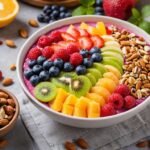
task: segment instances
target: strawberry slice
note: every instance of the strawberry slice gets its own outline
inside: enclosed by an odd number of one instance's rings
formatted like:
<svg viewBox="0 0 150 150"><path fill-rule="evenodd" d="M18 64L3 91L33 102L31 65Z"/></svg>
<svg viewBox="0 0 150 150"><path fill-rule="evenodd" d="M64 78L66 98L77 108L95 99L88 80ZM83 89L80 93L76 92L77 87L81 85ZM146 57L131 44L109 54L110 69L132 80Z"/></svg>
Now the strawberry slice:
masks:
<svg viewBox="0 0 150 150"><path fill-rule="evenodd" d="M78 43L79 42L67 41L61 41L57 43L59 44L58 45L62 46L62 47L66 48L70 45L72 45L72 44L77 46L79 49L80 47Z"/></svg>
<svg viewBox="0 0 150 150"><path fill-rule="evenodd" d="M108 27L106 27L106 31L108 35L111 35L112 34L112 30Z"/></svg>
<svg viewBox="0 0 150 150"><path fill-rule="evenodd" d="M67 34L68 33L74 37L76 40L79 36L80 38L80 32L72 25L71 24L67 30Z"/></svg>
<svg viewBox="0 0 150 150"><path fill-rule="evenodd" d="M104 42L103 38L99 37L101 36L96 35L94 36L92 36L91 39L93 43L94 46L100 48L102 48L104 46Z"/></svg>
<svg viewBox="0 0 150 150"><path fill-rule="evenodd" d="M90 35L87 31L86 29L79 29L80 35L81 36L91 37L90 36Z"/></svg>
<svg viewBox="0 0 150 150"><path fill-rule="evenodd" d="M55 51L53 52L56 52L63 48L63 46L57 44L53 44L49 47L51 48Z"/></svg>
<svg viewBox="0 0 150 150"><path fill-rule="evenodd" d="M87 37L83 36L85 37L81 37L78 39L79 41L80 48L90 50L92 48L93 44L91 39Z"/></svg>
<svg viewBox="0 0 150 150"><path fill-rule="evenodd" d="M71 34L64 32L62 32L61 35L64 41L76 41L76 40Z"/></svg>

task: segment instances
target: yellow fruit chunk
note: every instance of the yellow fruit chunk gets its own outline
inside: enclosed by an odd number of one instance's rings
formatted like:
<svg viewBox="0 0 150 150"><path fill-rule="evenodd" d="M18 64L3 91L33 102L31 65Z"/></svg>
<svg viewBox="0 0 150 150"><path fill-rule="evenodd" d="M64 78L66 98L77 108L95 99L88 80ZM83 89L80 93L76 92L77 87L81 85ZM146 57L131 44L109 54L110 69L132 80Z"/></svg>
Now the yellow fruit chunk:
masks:
<svg viewBox="0 0 150 150"><path fill-rule="evenodd" d="M53 110L60 112L62 110L63 104L66 99L68 95L68 93L64 90L61 88L57 90L59 91L58 92L56 98L55 98L53 103L51 107Z"/></svg>
<svg viewBox="0 0 150 150"><path fill-rule="evenodd" d="M89 26L87 30L88 30L88 32L92 35L100 35L99 31L94 27L90 26Z"/></svg>
<svg viewBox="0 0 150 150"><path fill-rule="evenodd" d="M97 22L96 27L98 31L100 34L101 35L106 35L107 34L105 24L102 22Z"/></svg>
<svg viewBox="0 0 150 150"><path fill-rule="evenodd" d="M98 103L99 103L99 104L101 107L104 106L105 102L106 103L103 97L99 95L96 93L87 93L86 97Z"/></svg>
<svg viewBox="0 0 150 150"><path fill-rule="evenodd" d="M72 116L74 111L74 107L66 104L63 105L62 113L64 114L71 115Z"/></svg>
<svg viewBox="0 0 150 150"><path fill-rule="evenodd" d="M120 49L120 44L116 41L107 41L106 43L105 41L105 46L112 46L116 47Z"/></svg>
<svg viewBox="0 0 150 150"><path fill-rule="evenodd" d="M86 29L87 30L89 26L89 25L83 22L80 24L80 28L82 29Z"/></svg>
<svg viewBox="0 0 150 150"><path fill-rule="evenodd" d="M100 117L100 107L99 103L95 102L96 101L91 101L88 106L88 112L87 110L88 118L95 118Z"/></svg>
<svg viewBox="0 0 150 150"><path fill-rule="evenodd" d="M105 65L105 68L109 71L116 75L118 79L121 79L121 73L118 71L119 70L114 67L110 65Z"/></svg>
<svg viewBox="0 0 150 150"><path fill-rule="evenodd" d="M0 0L0 28L5 26L11 23L15 18L19 10L19 6L16 0Z"/></svg>
<svg viewBox="0 0 150 150"><path fill-rule="evenodd" d="M64 103L65 104L72 106L76 106L75 105L77 101L77 97L74 95L70 94L66 99Z"/></svg>
<svg viewBox="0 0 150 150"><path fill-rule="evenodd" d="M113 93L115 90L116 86L117 86L113 80L106 78L103 78L99 79L99 80L96 85L97 86L101 86L105 88L111 93Z"/></svg>
<svg viewBox="0 0 150 150"><path fill-rule="evenodd" d="M94 93L96 93L104 98L107 103L107 101L108 97L112 94L105 88L100 86L95 86L91 88L91 92Z"/></svg>
<svg viewBox="0 0 150 150"><path fill-rule="evenodd" d="M102 38L103 38L105 42L110 41L115 41L115 39L110 35L103 35Z"/></svg>
<svg viewBox="0 0 150 150"><path fill-rule="evenodd" d="M113 75L115 74L111 72L107 72L103 74L104 79L105 78L108 78L114 81L116 84L117 86L119 84L119 80L116 75Z"/></svg>

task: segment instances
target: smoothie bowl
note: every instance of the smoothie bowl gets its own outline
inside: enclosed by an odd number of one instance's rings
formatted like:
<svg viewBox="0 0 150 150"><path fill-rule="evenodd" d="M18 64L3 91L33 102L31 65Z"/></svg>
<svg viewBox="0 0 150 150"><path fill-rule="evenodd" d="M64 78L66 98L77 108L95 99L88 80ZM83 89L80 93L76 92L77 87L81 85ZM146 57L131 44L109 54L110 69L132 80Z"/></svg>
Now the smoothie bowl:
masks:
<svg viewBox="0 0 150 150"><path fill-rule="evenodd" d="M92 16L81 16L62 20L48 25L38 31L31 36L21 48L17 63L18 65L18 75L22 88L33 104L52 119L64 124L77 127L98 128L113 125L125 120L133 116L146 107L149 103L150 97L150 49L149 44L150 40L150 36L142 30L132 24L116 19L108 17Z"/></svg>

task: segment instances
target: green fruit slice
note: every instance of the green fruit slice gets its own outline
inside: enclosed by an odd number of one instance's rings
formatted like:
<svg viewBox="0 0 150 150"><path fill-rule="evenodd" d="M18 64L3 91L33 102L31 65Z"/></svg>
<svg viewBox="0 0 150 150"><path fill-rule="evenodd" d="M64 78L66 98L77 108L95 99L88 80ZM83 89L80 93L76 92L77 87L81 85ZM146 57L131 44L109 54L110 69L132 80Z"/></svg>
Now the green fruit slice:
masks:
<svg viewBox="0 0 150 150"><path fill-rule="evenodd" d="M97 69L93 68L89 68L91 69L87 69L87 72L92 74L96 79L97 82L99 78L102 78L102 75Z"/></svg>
<svg viewBox="0 0 150 150"><path fill-rule="evenodd" d="M106 72L108 71L106 69L102 64L98 63L93 63L93 67L97 69L97 70L101 72L102 75Z"/></svg>
<svg viewBox="0 0 150 150"><path fill-rule="evenodd" d="M87 73L86 75L89 79L92 84L93 87L96 83L96 79L91 73Z"/></svg>

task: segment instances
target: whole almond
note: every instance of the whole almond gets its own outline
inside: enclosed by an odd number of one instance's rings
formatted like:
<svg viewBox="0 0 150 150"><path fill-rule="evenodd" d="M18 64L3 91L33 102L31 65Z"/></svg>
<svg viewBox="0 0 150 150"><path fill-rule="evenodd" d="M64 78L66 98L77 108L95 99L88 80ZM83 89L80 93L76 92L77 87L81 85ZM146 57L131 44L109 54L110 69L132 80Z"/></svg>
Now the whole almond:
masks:
<svg viewBox="0 0 150 150"><path fill-rule="evenodd" d="M3 86L8 86L13 84L13 80L10 78L5 78L2 82Z"/></svg>
<svg viewBox="0 0 150 150"><path fill-rule="evenodd" d="M0 140L0 147L1 149L7 146L8 145L8 141L6 140Z"/></svg>
<svg viewBox="0 0 150 150"><path fill-rule="evenodd" d="M2 43L4 42L0 40L0 45L4 44Z"/></svg>
<svg viewBox="0 0 150 150"><path fill-rule="evenodd" d="M80 138L76 140L76 144L81 148L84 149L88 149L89 145L88 144L83 138Z"/></svg>
<svg viewBox="0 0 150 150"><path fill-rule="evenodd" d="M34 19L30 19L28 22L29 25L33 27L39 27L39 26L38 22Z"/></svg>
<svg viewBox="0 0 150 150"><path fill-rule="evenodd" d="M66 150L76 150L76 147L74 143L67 141L66 141L64 145Z"/></svg>
<svg viewBox="0 0 150 150"><path fill-rule="evenodd" d="M7 103L7 99L5 98L0 98L0 105L6 105Z"/></svg>
<svg viewBox="0 0 150 150"><path fill-rule="evenodd" d="M16 71L16 66L17 65L13 64L10 66L10 70L14 71L15 69Z"/></svg>
<svg viewBox="0 0 150 150"><path fill-rule="evenodd" d="M24 38L28 38L28 31L27 30L22 28L23 29L19 29L18 33L20 37Z"/></svg>
<svg viewBox="0 0 150 150"><path fill-rule="evenodd" d="M141 141L136 144L136 147L141 148L146 148L148 145L148 141L146 140L142 141Z"/></svg>
<svg viewBox="0 0 150 150"><path fill-rule="evenodd" d="M9 123L8 119L0 119L0 126L2 126L2 127L7 125Z"/></svg>
<svg viewBox="0 0 150 150"><path fill-rule="evenodd" d="M0 92L0 98L8 98L10 96L4 92Z"/></svg>
<svg viewBox="0 0 150 150"><path fill-rule="evenodd" d="M9 105L13 107L15 107L15 103L13 99L7 99L8 106Z"/></svg>
<svg viewBox="0 0 150 150"><path fill-rule="evenodd" d="M8 105L9 106L4 106L5 113L8 115L13 115L15 111L13 107Z"/></svg>
<svg viewBox="0 0 150 150"><path fill-rule="evenodd" d="M12 48L16 48L16 45L14 41L12 40L6 40L5 42L7 46Z"/></svg>

